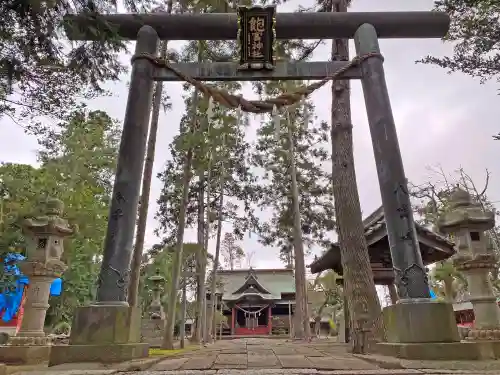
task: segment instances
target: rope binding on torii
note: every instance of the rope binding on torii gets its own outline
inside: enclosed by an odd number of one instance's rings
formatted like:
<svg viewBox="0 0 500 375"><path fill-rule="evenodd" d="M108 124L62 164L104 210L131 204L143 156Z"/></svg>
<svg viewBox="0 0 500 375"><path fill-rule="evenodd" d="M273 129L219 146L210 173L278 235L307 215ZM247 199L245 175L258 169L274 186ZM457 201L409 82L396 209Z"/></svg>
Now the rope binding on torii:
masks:
<svg viewBox="0 0 500 375"><path fill-rule="evenodd" d="M318 81L306 86L300 87L295 91L288 93L283 93L276 97L263 100L248 100L238 95L231 94L226 91L215 88L191 77L174 68L167 60L148 53L142 53L132 56L131 62L141 59L146 59L153 63L156 67L165 68L169 70L182 80L191 84L206 96L210 97L216 102L230 109L236 109L240 108L245 112L261 114L262 113L272 113L273 109L289 106L297 103L311 94L316 90L324 86L327 82L339 79L343 74L353 67L359 66L360 63L374 56L383 60L383 56L379 53L373 52L360 56L356 56L343 67L334 73Z"/></svg>

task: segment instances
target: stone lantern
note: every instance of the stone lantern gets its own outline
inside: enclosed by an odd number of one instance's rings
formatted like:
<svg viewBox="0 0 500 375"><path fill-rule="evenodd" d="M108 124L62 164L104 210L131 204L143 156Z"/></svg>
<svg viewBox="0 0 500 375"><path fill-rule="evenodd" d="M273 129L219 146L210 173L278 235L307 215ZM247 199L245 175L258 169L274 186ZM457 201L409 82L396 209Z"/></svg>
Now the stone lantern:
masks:
<svg viewBox="0 0 500 375"><path fill-rule="evenodd" d="M147 342L152 347L161 347L164 334L164 322L165 316L161 300L161 293L166 279L160 275L160 270L156 269L155 274L147 279L152 282L152 301L148 309L147 316L142 319L141 326L141 342Z"/></svg>
<svg viewBox="0 0 500 375"><path fill-rule="evenodd" d="M62 216L65 205L58 199L49 199L46 203L45 215L41 215L34 218L26 219L22 224L23 231L27 236L28 244L26 258L20 265L21 272L29 278L30 284L27 293L22 322L17 337L12 341L22 341L26 338L45 337L44 325L51 285L54 279L61 277L67 266L60 259L64 250L63 245L64 238L72 235L75 231Z"/></svg>
<svg viewBox="0 0 500 375"><path fill-rule="evenodd" d="M149 308L149 314L151 319L164 319L164 314L163 307L161 301L161 293L165 282L165 278L160 275L160 270L157 268L155 274L147 279L152 282L153 285L152 290L153 298Z"/></svg>
<svg viewBox="0 0 500 375"><path fill-rule="evenodd" d="M495 224L494 212L486 211L480 205L473 202L469 193L457 187L450 197L451 209L438 220L438 226L441 232L453 234L458 252L453 258L454 266L467 277L470 295L470 302L472 303L475 316L474 328L469 331L467 340L500 340L500 310L496 302L490 278L490 272L496 267L497 257L488 246L489 241L484 232L493 228Z"/></svg>
<svg viewBox="0 0 500 375"><path fill-rule="evenodd" d="M50 291L50 287L54 279L61 277L67 266L60 260L63 250L63 239L74 234L75 228L69 225L65 219L61 218L65 205L57 199L49 199L45 204L45 213L41 213L37 216L23 221L22 227L27 243L27 251L26 258L20 265L21 272L29 278L29 286L27 290L23 316L20 329L17 335L10 338L8 345L0 350L0 358L6 362L31 363L47 361L50 347L50 343L44 332L44 326Z"/></svg>

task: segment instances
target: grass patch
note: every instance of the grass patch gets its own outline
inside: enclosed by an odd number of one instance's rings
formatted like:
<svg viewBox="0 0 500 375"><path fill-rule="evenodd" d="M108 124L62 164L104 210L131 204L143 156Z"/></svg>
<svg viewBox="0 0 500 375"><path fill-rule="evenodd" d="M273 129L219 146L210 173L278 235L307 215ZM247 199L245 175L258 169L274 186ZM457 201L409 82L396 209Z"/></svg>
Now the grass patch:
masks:
<svg viewBox="0 0 500 375"><path fill-rule="evenodd" d="M198 346L189 346L183 349L175 349L171 350L158 348L150 348L149 351L149 356L169 356L179 354L184 352L188 350L192 350Z"/></svg>

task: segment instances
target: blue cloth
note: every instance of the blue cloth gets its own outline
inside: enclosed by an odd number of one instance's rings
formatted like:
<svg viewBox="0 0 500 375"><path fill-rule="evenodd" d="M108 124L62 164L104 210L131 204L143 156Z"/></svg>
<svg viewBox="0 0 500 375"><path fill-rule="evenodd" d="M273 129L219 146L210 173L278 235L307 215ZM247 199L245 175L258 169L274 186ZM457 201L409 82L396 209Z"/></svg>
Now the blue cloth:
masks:
<svg viewBox="0 0 500 375"><path fill-rule="evenodd" d="M2 294L0 292L0 313L3 312L2 321L8 322L16 316L21 305L24 289L29 283L29 279L21 273L16 263L25 259L23 255L15 253L7 253L4 259L4 271L6 274L15 276L16 278L15 286L10 290ZM62 280L59 277L52 282L50 289L50 295L59 296L62 292Z"/></svg>
<svg viewBox="0 0 500 375"><path fill-rule="evenodd" d="M430 291L430 298L433 299L437 299L437 297L433 290L431 288Z"/></svg>
<svg viewBox="0 0 500 375"><path fill-rule="evenodd" d="M62 292L62 279L60 278L56 278L51 285L50 290L50 295L53 296L60 296Z"/></svg>

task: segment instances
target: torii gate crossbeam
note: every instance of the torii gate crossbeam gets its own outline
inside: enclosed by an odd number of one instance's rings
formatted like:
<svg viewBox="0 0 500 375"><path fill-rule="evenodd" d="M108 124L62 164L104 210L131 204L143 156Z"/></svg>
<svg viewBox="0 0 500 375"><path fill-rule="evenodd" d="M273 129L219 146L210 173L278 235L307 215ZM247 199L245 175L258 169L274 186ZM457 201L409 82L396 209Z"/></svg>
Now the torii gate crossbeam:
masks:
<svg viewBox="0 0 500 375"><path fill-rule="evenodd" d="M447 14L440 12L420 11L422 12L352 12L344 13L324 12L276 13L276 39L320 39L353 38L359 26L366 23L374 26L379 38L440 38L445 36L449 27L450 20ZM69 39L78 40L94 40L97 36L92 30L101 29L106 25L113 25L116 34L125 39L136 40L140 28L145 25L153 27L161 40L235 40L237 35L237 15L232 13L174 14L156 13L147 14L113 14L91 17L87 14L77 15L72 15L65 17L66 33Z"/></svg>

